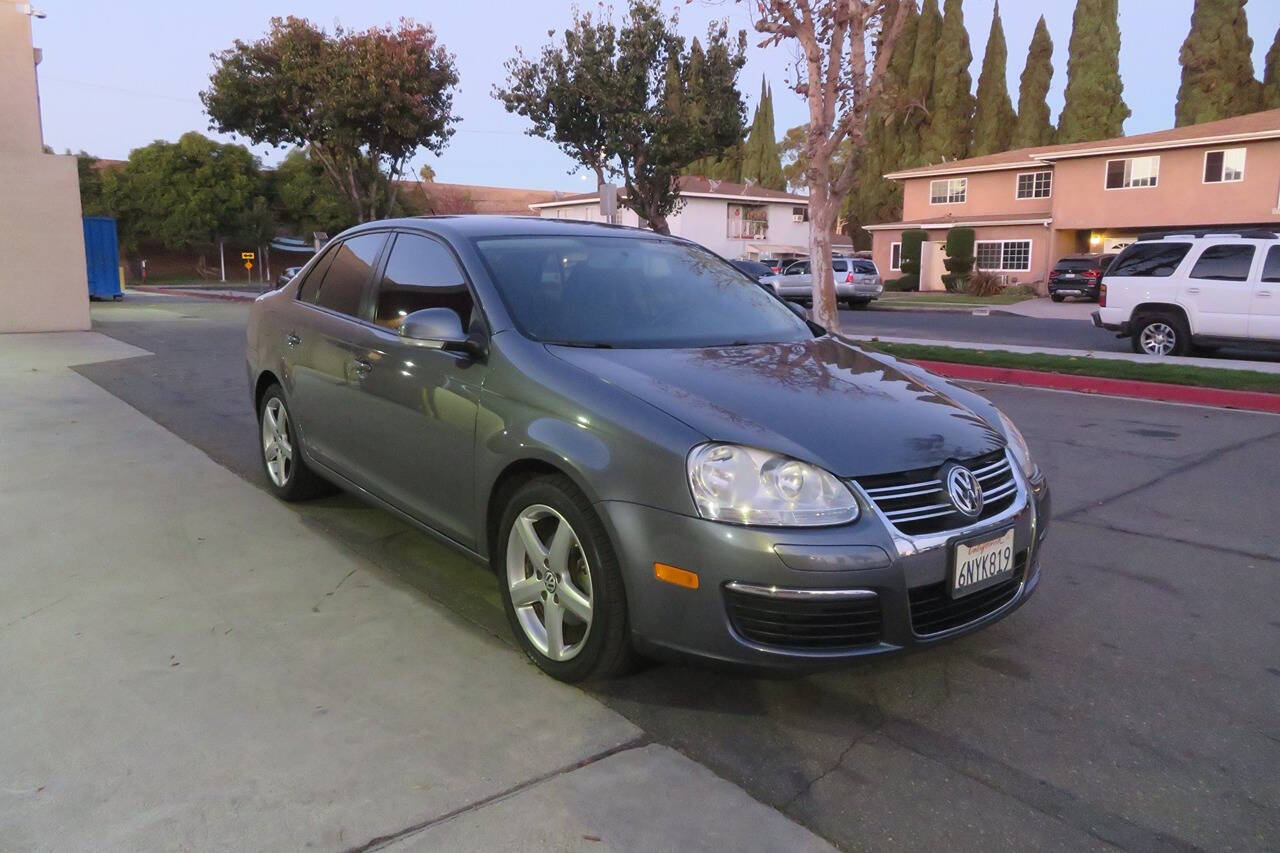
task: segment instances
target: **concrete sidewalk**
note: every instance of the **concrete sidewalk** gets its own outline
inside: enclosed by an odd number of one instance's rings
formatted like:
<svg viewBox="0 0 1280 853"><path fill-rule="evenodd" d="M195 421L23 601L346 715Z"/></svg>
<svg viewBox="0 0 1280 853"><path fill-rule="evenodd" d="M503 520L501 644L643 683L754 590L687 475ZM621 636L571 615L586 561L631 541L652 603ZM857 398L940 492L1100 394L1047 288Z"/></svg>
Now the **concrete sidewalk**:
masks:
<svg viewBox="0 0 1280 853"><path fill-rule="evenodd" d="M547 679L504 642L480 632L309 526L290 508L255 488L66 366L145 355L144 351L93 333L0 336L0 682L0 821L5 849L356 849L396 844L417 849L827 849L822 840L675 751L647 742L639 729L582 692Z"/></svg>
<svg viewBox="0 0 1280 853"><path fill-rule="evenodd" d="M1237 359L1184 357L1166 358L1142 354L1092 350L1069 349L1041 346L1025 346L1008 344L862 335L848 335L850 339L856 341L870 341L963 349L983 350L1030 354L1040 354L1178 366L1190 366L1229 370L1243 370L1275 374L1280 374L1280 362L1268 362Z"/></svg>

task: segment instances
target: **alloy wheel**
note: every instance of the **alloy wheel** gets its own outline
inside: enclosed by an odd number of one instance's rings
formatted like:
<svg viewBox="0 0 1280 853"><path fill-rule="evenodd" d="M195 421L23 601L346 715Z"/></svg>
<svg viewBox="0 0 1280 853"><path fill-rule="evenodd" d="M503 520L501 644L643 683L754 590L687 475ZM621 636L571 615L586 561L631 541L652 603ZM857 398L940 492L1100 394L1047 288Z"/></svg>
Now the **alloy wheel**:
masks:
<svg viewBox="0 0 1280 853"><path fill-rule="evenodd" d="M265 464L270 478L277 487L282 488L287 485L293 472L293 450L289 436L287 410L280 398L272 397L264 406L261 425Z"/></svg>
<svg viewBox="0 0 1280 853"><path fill-rule="evenodd" d="M538 504L525 508L515 519L508 537L506 556L506 578L516 617L528 640L541 654L554 661L567 661L578 655L585 645L593 620L593 597L589 566L578 536L565 518L549 506Z"/></svg>
<svg viewBox="0 0 1280 853"><path fill-rule="evenodd" d="M1162 356L1170 354L1176 347L1176 331L1166 323L1157 321L1149 324L1143 328L1140 334L1140 345L1143 351L1148 354Z"/></svg>

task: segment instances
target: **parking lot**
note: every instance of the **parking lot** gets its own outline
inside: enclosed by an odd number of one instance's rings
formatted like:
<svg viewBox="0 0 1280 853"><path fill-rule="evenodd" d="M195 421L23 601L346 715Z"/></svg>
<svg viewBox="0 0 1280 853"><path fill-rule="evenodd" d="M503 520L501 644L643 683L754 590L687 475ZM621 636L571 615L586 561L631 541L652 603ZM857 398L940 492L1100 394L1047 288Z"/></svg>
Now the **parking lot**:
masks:
<svg viewBox="0 0 1280 853"><path fill-rule="evenodd" d="M564 761L636 740L673 748L843 849L1276 849L1280 833L1280 529L1274 522L1280 417L1001 387L984 390L1018 422L1052 483L1056 514L1043 557L1044 580L1027 606L989 630L924 653L803 678L780 679L657 663L628 679L586 686L586 693L625 717L635 732L600 718L598 731L575 731ZM383 656L372 638L329 666L320 655L307 676L327 682L368 655L389 684L434 677L462 692L470 680L512 673L512 690L549 681L524 664L510 639L491 575L382 512L341 496L285 510L299 520L282 547L306 549L305 539L339 545L350 557L351 580L334 577L330 599L359 594L363 575L385 575L421 594L412 604L427 614ZM247 482L261 486L255 423L245 388L243 345L247 304L131 294L123 303L94 306L95 330L151 353L85 365L79 373ZM346 755L349 772L331 786L334 803L369 783L394 791L412 785L412 760L395 760L391 749L381 755ZM433 631L459 626L476 637L456 665L495 669L469 677L438 657L426 669L417 662L436 648ZM518 735L517 723L492 721L478 708L474 738L491 726L497 738ZM191 753L230 773L213 759L222 746L216 739L193 744ZM400 688L390 700L407 715L424 696ZM38 708L9 719L9 732L19 732ZM314 769L306 764L275 768L282 779ZM88 785L101 759L80 757ZM134 816L97 813L95 821L126 823ZM284 606L294 590L273 590ZM392 740L411 757L416 744ZM359 841L324 839L333 847ZM201 500L202 484L186 486ZM306 689L304 680L278 689ZM217 729L191 729L197 738Z"/></svg>

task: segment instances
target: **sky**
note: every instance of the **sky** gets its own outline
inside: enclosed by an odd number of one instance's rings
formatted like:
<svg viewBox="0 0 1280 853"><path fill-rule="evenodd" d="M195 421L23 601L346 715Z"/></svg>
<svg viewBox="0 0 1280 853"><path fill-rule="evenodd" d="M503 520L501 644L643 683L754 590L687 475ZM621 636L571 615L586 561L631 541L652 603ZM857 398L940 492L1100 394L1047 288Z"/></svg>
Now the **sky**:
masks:
<svg viewBox="0 0 1280 853"><path fill-rule="evenodd" d="M235 38L253 40L264 35L270 16L300 15L328 28L336 22L353 29L388 24L406 15L433 26L441 42L455 55L461 82L453 103L462 120L442 156L419 154L411 166L432 165L437 181L575 191L593 188L594 181L549 142L524 135L525 120L506 113L491 94L492 86L505 80L503 64L519 46L529 55L548 42L548 30L562 28L572 21L572 4L566 0L454 0L331 2L327 0L220 0L212 3L187 0L46 0L34 4L48 16L33 22L35 44L44 51L39 73L45 142L56 150L84 151L103 158L124 159L131 150L158 139L173 140L190 129L212 134L198 96L214 66L209 54L230 46ZM1122 41L1120 64L1125 99L1132 112L1124 127L1127 135L1171 127L1179 79L1178 50L1188 30L1193 0L1119 0ZM805 101L787 88L795 53L790 47L758 47L759 37L751 31L747 3L740 0L663 0L666 9L677 12L686 38L705 33L710 21L727 19L732 29L748 30L748 60L739 82L751 112L757 100L762 75L773 84L777 136L807 118ZM1061 108L1074 0L1005 0L1000 10L1009 49L1008 84L1016 107L1018 82L1037 17L1043 13L1054 43L1054 77L1048 100L1055 118ZM1253 0L1246 5L1257 77L1280 22L1280 0ZM976 86L991 20L993 0L964 0L964 12L974 58L971 72ZM263 146L253 148L267 166L279 161L282 152Z"/></svg>

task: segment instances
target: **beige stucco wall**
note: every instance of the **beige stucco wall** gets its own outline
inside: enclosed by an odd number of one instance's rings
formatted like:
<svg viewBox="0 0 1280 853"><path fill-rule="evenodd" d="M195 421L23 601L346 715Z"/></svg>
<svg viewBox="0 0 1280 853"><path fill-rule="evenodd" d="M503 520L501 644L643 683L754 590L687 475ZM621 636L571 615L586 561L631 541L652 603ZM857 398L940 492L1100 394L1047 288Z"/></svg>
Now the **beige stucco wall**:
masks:
<svg viewBox="0 0 1280 853"><path fill-rule="evenodd" d="M89 329L87 278L77 171L75 157L42 154L30 18L13 3L0 3L0 226L0 332L75 330Z"/></svg>
<svg viewBox="0 0 1280 853"><path fill-rule="evenodd" d="M1074 231L1069 235L1060 235L1041 225L1026 225L1006 226L980 226L974 227L976 241L993 240L1031 240L1030 271L1007 273L1009 283L1029 284L1046 281L1048 270L1061 254L1066 254L1074 251ZM873 260L885 279L898 278L903 273L890 269L890 248L892 243L901 241L901 229L873 231ZM945 242L948 229L929 229L929 241ZM1067 244L1073 247L1066 251L1061 250Z"/></svg>
<svg viewBox="0 0 1280 853"><path fill-rule="evenodd" d="M1018 214L1033 217L1046 214L1051 210L1052 199L1016 199L1017 176L1020 172L1044 171L1045 167L1030 166L1026 169L971 173L962 175L909 179L904 181L903 221L936 220L944 218L961 219L977 216ZM953 204L930 204L930 183L934 180L944 180L950 177L967 177L966 202Z"/></svg>

